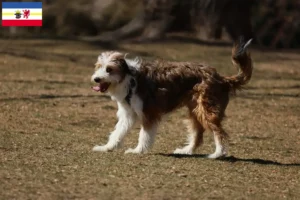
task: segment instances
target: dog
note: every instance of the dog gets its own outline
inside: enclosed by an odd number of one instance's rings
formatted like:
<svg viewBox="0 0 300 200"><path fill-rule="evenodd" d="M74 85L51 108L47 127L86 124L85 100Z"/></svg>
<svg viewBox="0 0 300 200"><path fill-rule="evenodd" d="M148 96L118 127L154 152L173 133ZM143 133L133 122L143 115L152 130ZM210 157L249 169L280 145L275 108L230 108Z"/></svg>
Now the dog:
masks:
<svg viewBox="0 0 300 200"><path fill-rule="evenodd" d="M129 149L124 153L144 153L148 151L154 142L158 126L162 116L176 109L184 106L188 108L189 120L189 139L187 145L174 151L175 154L192 154L196 148L202 144L204 131L208 130L212 132L214 136L215 146L215 152L208 155L208 158L217 158L226 156L228 143L228 135L222 127L221 123L224 117L226 108L229 102L230 94L242 88L251 78L253 69L251 56L247 49L252 40L245 42L242 38L237 42L235 42L232 51L232 63L239 68L239 74L227 77L218 74L215 68L200 63L192 62L174 62L161 60L147 61L143 60L138 57L134 59L127 58L127 54L114 51L109 51L101 53L95 65L95 70L90 80L97 85L91 88L95 91L108 94L113 100L117 102L118 108L117 114L118 120L114 130L110 135L107 144L100 146L95 146L92 151L99 151L104 152L111 151L120 146L124 137L134 125L136 120L140 120L141 126L139 135L138 144L134 149Z"/></svg>

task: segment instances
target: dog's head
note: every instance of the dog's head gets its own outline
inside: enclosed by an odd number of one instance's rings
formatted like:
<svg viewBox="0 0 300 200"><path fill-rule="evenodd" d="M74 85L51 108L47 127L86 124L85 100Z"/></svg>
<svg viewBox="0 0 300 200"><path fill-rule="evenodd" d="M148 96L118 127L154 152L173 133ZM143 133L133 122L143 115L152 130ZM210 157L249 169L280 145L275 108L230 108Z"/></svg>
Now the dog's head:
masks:
<svg viewBox="0 0 300 200"><path fill-rule="evenodd" d="M97 61L95 65L95 71L91 78L91 81L98 84L97 86L92 87L92 89L98 92L105 92L109 90L110 88L115 86L121 82L125 77L128 72L128 66L122 53L113 51L108 51L110 52L104 52L99 56Z"/></svg>

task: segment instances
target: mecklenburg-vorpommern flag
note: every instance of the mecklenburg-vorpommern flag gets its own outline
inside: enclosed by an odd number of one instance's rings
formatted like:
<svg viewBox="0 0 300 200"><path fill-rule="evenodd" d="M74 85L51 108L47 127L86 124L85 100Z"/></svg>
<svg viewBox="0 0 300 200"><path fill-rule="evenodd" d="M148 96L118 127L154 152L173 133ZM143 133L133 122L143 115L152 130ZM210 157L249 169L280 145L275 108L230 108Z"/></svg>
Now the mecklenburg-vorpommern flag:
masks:
<svg viewBox="0 0 300 200"><path fill-rule="evenodd" d="M2 26L42 26L42 2L2 2Z"/></svg>

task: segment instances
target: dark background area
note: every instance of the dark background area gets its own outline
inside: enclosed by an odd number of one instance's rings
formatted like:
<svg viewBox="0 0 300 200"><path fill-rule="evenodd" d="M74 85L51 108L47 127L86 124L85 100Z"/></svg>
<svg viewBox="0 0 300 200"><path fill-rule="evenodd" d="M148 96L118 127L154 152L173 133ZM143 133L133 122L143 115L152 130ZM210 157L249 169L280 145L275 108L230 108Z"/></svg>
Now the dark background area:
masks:
<svg viewBox="0 0 300 200"><path fill-rule="evenodd" d="M27 27L1 27L0 33L1 37L28 37L51 38L74 39L84 40L93 42L114 43L123 40L131 40L141 42L174 39L186 39L194 41L211 42L221 42L233 40L242 35L247 38L255 38L254 42L261 46L276 48L300 48L300 1L296 0L194 0L187 1L183 0L74 0L70 1L66 0L43 0L43 27L39 28L33 27L25 28Z"/></svg>

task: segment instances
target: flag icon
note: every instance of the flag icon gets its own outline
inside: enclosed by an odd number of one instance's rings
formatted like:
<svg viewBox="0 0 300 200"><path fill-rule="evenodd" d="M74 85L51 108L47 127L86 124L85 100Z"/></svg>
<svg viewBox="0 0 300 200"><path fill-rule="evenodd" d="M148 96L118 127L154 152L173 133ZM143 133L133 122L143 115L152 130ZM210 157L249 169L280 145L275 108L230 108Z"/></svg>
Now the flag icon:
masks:
<svg viewBox="0 0 300 200"><path fill-rule="evenodd" d="M42 2L2 2L2 26L42 26Z"/></svg>

